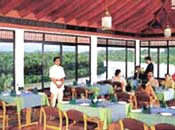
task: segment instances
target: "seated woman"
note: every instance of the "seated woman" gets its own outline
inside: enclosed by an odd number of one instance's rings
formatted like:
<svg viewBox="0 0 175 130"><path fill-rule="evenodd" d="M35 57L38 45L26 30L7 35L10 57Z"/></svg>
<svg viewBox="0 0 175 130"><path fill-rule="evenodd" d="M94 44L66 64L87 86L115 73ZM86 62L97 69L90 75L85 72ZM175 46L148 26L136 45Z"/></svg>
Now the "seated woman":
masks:
<svg viewBox="0 0 175 130"><path fill-rule="evenodd" d="M152 87L149 83L142 83L142 85L138 87L137 92L145 93L149 96L151 101L151 105L156 104L154 103L158 100L157 99L156 95Z"/></svg>
<svg viewBox="0 0 175 130"><path fill-rule="evenodd" d="M162 81L161 84L163 86L166 88L171 88L175 89L175 84L173 80L172 79L170 74L165 74L165 80Z"/></svg>
<svg viewBox="0 0 175 130"><path fill-rule="evenodd" d="M121 72L121 70L119 69L118 68L115 72L115 76L113 78L113 82L117 82L121 83L122 92L123 91L125 91L125 88L127 84L126 85L126 81L123 77L122 79Z"/></svg>
<svg viewBox="0 0 175 130"><path fill-rule="evenodd" d="M148 83L147 84L151 85L153 87L159 87L159 83L158 80L155 79L152 72L148 72L147 77Z"/></svg>

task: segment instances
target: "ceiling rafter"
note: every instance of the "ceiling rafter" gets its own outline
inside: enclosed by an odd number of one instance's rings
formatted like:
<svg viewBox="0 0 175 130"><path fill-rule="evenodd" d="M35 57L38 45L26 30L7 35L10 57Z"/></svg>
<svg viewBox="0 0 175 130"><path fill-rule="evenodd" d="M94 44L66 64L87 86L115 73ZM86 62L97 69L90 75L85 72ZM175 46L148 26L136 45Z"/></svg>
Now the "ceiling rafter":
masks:
<svg viewBox="0 0 175 130"><path fill-rule="evenodd" d="M0 9L0 13L5 14L9 12L9 11L14 9L14 8L20 4L19 0L10 0L11 1L7 1L9 2L7 3ZM20 0L21 1L23 0Z"/></svg>
<svg viewBox="0 0 175 130"><path fill-rule="evenodd" d="M120 10L121 8L127 4L126 0L121 0L115 4L111 5L112 6L108 8L110 12L111 15L114 16L116 12ZM89 22L89 25L96 23L98 25L102 24L101 23L101 18L104 14L104 11L106 10L102 10L100 14L98 16L91 18L94 20L88 20L92 22Z"/></svg>
<svg viewBox="0 0 175 130"><path fill-rule="evenodd" d="M32 1L34 2L30 3L30 6L26 6L28 7L20 11L19 10L19 14L22 16L20 17L25 17L27 15L31 13L36 9L40 7L42 5L40 1Z"/></svg>
<svg viewBox="0 0 175 130"><path fill-rule="evenodd" d="M121 14L120 13L120 17L119 15L117 19L117 15L115 18L114 16L113 22L114 20L113 24L116 25L120 24L126 21L126 20L131 18L134 17L135 14L140 10L144 8L150 4L150 0L145 0L147 1L140 1L133 6L129 8L131 9L127 9L127 11L126 11Z"/></svg>
<svg viewBox="0 0 175 130"><path fill-rule="evenodd" d="M36 12L36 18L41 19L41 18L46 16L50 14L52 12L58 9L64 5L61 3L63 1L59 0L55 0L51 3L49 4L51 5L44 7L46 8L41 9L37 14Z"/></svg>
<svg viewBox="0 0 175 130"><path fill-rule="evenodd" d="M158 0L156 1L154 1L154 3L148 5L144 10L140 10L140 12L139 12L132 18L124 23L125 25L125 26L133 28L136 28L134 27L139 25L139 21L142 19L144 19L150 16L151 14L152 16L155 9L156 11L160 8L161 4L160 6L160 0L158 3ZM117 25L120 26L122 25ZM151 18L150 20L152 20Z"/></svg>
<svg viewBox="0 0 175 130"><path fill-rule="evenodd" d="M67 6L61 10L58 12L60 13L58 13L53 16L52 15L52 19L54 22L57 18L61 18L65 16L67 16L65 15L71 12L72 12L77 9L79 1L80 0L73 0L75 1L71 4L67 4L69 5Z"/></svg>

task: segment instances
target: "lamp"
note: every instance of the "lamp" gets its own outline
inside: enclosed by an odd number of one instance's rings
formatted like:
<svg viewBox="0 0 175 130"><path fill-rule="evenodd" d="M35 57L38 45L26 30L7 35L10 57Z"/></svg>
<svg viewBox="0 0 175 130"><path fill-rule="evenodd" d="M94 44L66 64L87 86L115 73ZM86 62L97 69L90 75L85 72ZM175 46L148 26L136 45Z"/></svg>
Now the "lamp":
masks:
<svg viewBox="0 0 175 130"><path fill-rule="evenodd" d="M171 8L174 9L175 9L175 0L171 0Z"/></svg>
<svg viewBox="0 0 175 130"><path fill-rule="evenodd" d="M104 16L102 17L102 23L101 24L102 24L102 30L108 30L112 28L112 18L107 8L107 5L105 4L106 8ZM105 2L106 3L106 2Z"/></svg>
<svg viewBox="0 0 175 130"><path fill-rule="evenodd" d="M172 32L170 26L168 24L164 30L164 36L168 38L169 37L171 37Z"/></svg>

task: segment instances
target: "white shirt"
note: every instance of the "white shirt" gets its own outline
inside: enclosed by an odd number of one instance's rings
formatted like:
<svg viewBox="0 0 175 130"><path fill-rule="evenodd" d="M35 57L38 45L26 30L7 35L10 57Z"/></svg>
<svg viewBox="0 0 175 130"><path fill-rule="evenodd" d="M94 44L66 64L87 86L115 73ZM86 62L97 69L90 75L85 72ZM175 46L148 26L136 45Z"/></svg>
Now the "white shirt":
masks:
<svg viewBox="0 0 175 130"><path fill-rule="evenodd" d="M50 68L49 73L49 77L52 78L57 79L61 79L65 77L65 73L63 67L62 66L54 65ZM61 86L61 88L57 88L57 86L55 85L56 84L51 81L50 88L51 92L57 91L58 90L63 91L64 89L64 85ZM61 81L60 81L55 82L59 85L63 82Z"/></svg>

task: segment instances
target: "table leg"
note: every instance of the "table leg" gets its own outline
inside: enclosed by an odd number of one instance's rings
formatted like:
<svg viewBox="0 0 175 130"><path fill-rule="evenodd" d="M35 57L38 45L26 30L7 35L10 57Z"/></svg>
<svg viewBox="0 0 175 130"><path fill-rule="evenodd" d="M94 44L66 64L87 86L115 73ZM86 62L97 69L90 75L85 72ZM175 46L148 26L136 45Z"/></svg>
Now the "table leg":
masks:
<svg viewBox="0 0 175 130"><path fill-rule="evenodd" d="M18 126L19 130L21 130L21 112L18 112Z"/></svg>
<svg viewBox="0 0 175 130"><path fill-rule="evenodd" d="M26 125L32 124L31 123L31 119L32 109L31 108L27 108L26 111Z"/></svg>

